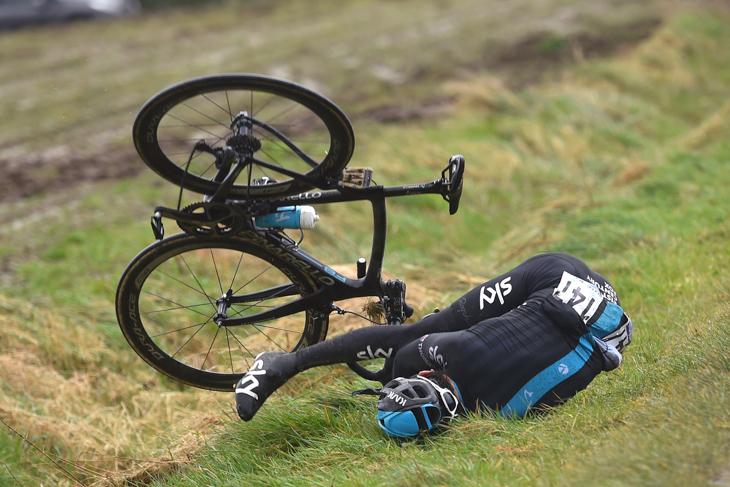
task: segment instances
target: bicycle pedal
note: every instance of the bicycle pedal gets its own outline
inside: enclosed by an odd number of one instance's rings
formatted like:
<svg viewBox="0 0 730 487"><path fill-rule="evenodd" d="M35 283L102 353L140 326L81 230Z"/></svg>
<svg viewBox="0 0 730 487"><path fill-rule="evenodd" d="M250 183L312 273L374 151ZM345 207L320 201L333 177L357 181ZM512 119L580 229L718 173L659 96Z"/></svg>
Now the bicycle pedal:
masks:
<svg viewBox="0 0 730 487"><path fill-rule="evenodd" d="M152 229L154 235L157 240L161 240L164 236L164 226L162 222L161 216L159 212L157 212L151 217L151 221L150 221Z"/></svg>
<svg viewBox="0 0 730 487"><path fill-rule="evenodd" d="M351 188L362 188L369 187L372 181L372 175L373 171L372 168L345 168L342 177L342 185Z"/></svg>

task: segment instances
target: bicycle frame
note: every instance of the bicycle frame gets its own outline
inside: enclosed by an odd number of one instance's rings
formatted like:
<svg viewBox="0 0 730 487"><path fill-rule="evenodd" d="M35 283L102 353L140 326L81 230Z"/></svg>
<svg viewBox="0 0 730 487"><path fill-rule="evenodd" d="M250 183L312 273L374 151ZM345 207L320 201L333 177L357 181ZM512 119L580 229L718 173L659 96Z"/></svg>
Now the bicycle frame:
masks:
<svg viewBox="0 0 730 487"><path fill-rule="evenodd" d="M343 187L338 189L307 192L265 201L273 209L299 203L305 203L311 206L344 202L367 201L371 204L373 219L373 236L370 261L364 276L354 279L342 275L303 250L286 235L274 230L257 228L251 223L240 233L271 254L289 261L324 285L315 293L295 299L290 302L262 312L243 317L226 317L225 309L232 304L258 303L268 298L298 295L295 285L285 285L241 296L225 295L219 300L219 316L216 321L219 326L228 327L252 324L272 320L309 309L320 307L322 313L328 314L337 309L331 306L322 308L322 303L328 303L356 297L375 296L383 297L385 284L381 277L387 234L387 220L386 199L392 197L425 194L443 194L450 183L443 178L422 184L386 187L380 185L358 188ZM156 215L175 219L182 217L181 212L158 206L155 210Z"/></svg>
<svg viewBox="0 0 730 487"><path fill-rule="evenodd" d="M372 184L372 170L348 167L354 150L354 133L348 118L334 103L317 93L289 81L251 74L227 74L196 78L173 85L149 99L138 113L133 126L133 141L142 160L156 173L179 188L176 208L156 207L151 222L156 241L137 254L122 274L117 290L115 305L120 328L134 351L152 367L171 378L204 389L229 391L258 353L270 349L290 352L326 339L330 313L355 313L337 306L345 299L375 297L388 325L402 324L414 309L406 304L406 286L400 279L382 280L387 230L386 200L391 197L424 194L440 194L449 204L450 215L456 213L463 184L464 157L453 155L437 180L421 184L386 187ZM282 227L313 227L312 208L281 214L285 207L354 202L369 202L372 212L372 244L369 262L358 255L356 277L347 277L305 251ZM184 233L165 238L162 218L171 218ZM198 195L201 199L182 206L184 190ZM366 370L350 365L362 377L379 376ZM297 214L299 221L280 219Z"/></svg>

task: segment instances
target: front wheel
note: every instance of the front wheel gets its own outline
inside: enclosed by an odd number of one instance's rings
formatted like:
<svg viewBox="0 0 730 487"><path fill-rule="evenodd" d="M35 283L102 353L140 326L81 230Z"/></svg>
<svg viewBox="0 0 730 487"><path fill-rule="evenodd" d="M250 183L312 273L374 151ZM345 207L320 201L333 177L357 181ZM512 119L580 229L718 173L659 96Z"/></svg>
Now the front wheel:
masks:
<svg viewBox="0 0 730 487"><path fill-rule="evenodd" d="M224 307L228 317L246 317L315 292L321 285L297 268L240 237L215 237L203 239L181 233L154 243L140 253L129 265L122 276L117 290L116 309L119 325L130 346L152 367L171 378L198 388L232 392L238 379L249 369L258 353L271 350L290 351L324 340L328 325L328 315L310 310L300 312L276 320L232 327L219 327L216 323L223 298L235 296L234 302Z"/></svg>

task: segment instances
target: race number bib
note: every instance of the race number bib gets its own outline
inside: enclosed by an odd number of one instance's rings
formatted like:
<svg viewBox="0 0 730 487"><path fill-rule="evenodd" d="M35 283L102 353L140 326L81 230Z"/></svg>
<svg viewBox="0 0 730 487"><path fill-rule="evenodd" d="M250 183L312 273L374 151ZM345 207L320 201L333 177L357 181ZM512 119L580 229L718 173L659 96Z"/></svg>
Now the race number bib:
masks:
<svg viewBox="0 0 730 487"><path fill-rule="evenodd" d="M554 289L553 296L564 303L572 307L585 323L595 314L603 300L601 293L596 286L564 271L559 285Z"/></svg>

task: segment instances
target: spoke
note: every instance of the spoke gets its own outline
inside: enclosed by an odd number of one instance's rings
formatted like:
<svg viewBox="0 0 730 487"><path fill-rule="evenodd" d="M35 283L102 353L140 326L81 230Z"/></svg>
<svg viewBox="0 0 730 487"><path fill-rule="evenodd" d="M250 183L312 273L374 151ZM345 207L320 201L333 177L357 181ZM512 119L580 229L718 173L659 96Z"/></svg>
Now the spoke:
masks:
<svg viewBox="0 0 730 487"><path fill-rule="evenodd" d="M294 154L291 148L284 143L282 139L271 132L258 127L255 134L260 140L270 143L266 145L274 145L284 151ZM321 135L316 137L314 136L310 137L311 134L307 134L307 137L295 135L291 136L297 140L289 140L297 147L302 144L315 145L326 147L327 145L327 140ZM276 127L285 137L290 138L282 131Z"/></svg>
<svg viewBox="0 0 730 487"><path fill-rule="evenodd" d="M265 174L267 169L283 175L288 178L294 177L282 171L295 171L295 169L288 168L269 152L263 149L260 149L259 152L268 157L271 161L267 161L264 159L260 159L261 162L272 163L282 169L279 171L274 167L263 167L259 164L257 164L258 170ZM306 173L300 172L299 175L303 176ZM299 156L300 161L303 160ZM294 154L293 152L290 154Z"/></svg>
<svg viewBox="0 0 730 487"><path fill-rule="evenodd" d="M201 327L211 322L210 318L204 322L191 325L180 328L178 328L160 333L154 335L150 335L150 338L155 338L160 337L174 333L181 332L197 327Z"/></svg>
<svg viewBox="0 0 730 487"><path fill-rule="evenodd" d="M209 123L197 123L193 124L173 114L167 113L166 115L171 118L175 120L180 122L180 124L173 123L167 119L163 119L158 126L158 128L179 129L179 128L198 127L196 128L205 127L221 127L221 122Z"/></svg>
<svg viewBox="0 0 730 487"><path fill-rule="evenodd" d="M290 158L294 156L302 162L314 168L316 164L309 155L284 134L280 136L273 132L261 128L256 131L256 136L271 143L266 146L277 149ZM258 149L270 157L275 164L283 167L285 166L269 153L262 149ZM305 139L297 142L311 142L311 140ZM322 141L317 140L318 143L324 145ZM288 141L292 146L288 145L287 142Z"/></svg>
<svg viewBox="0 0 730 487"><path fill-rule="evenodd" d="M208 322L205 322L199 326L198 330L195 331L174 353L169 356L173 359L197 334Z"/></svg>
<svg viewBox="0 0 730 487"><path fill-rule="evenodd" d="M226 96L226 100L228 108L228 109L229 116L230 120L231 125L233 121L233 111L231 107L230 102L228 90L225 91Z"/></svg>
<svg viewBox="0 0 730 487"><path fill-rule="evenodd" d="M326 141L323 136L321 136L314 138L303 138L299 136L296 136L296 142L301 143L318 144L324 146ZM275 143L282 140L274 136L269 132L262 130L259 132L261 133L260 138ZM279 130L283 133L285 132ZM276 127L278 131L278 127Z"/></svg>
<svg viewBox="0 0 730 487"><path fill-rule="evenodd" d="M230 130L230 127L216 119L196 108L191 106L184 102L179 105L184 106L193 111L201 115L206 118L222 127L224 127L228 130ZM186 124L185 120L170 115L172 117ZM195 126L197 125L189 124ZM211 134L214 135L216 134Z"/></svg>
<svg viewBox="0 0 730 487"><path fill-rule="evenodd" d="M196 288L187 283L164 271L159 270L159 274L169 278L190 289L197 293L198 293L206 297L210 302L210 298L204 290ZM160 298L163 299L167 300L164 298ZM178 303L173 303L176 304Z"/></svg>
<svg viewBox="0 0 730 487"><path fill-rule="evenodd" d="M233 289L233 285L235 281L241 266L242 261L245 254L241 251L238 261L233 277L231 279L228 289Z"/></svg>
<svg viewBox="0 0 730 487"><path fill-rule="evenodd" d="M222 296L224 293L223 288L215 257L213 253L213 249L209 247L209 250L212 262L215 270L216 278L218 282L221 294Z"/></svg>
<svg viewBox="0 0 730 487"><path fill-rule="evenodd" d="M171 300L160 295L146 290L143 290L144 293L148 294L168 303L174 305L174 307L142 312L141 314L146 315L167 311L171 311L183 309L187 309L203 316L208 316L206 313L193 309L195 307L209 306L214 304L210 302L192 305L184 305Z"/></svg>
<svg viewBox="0 0 730 487"><path fill-rule="evenodd" d="M267 309L272 309L276 307L276 305L262 305L258 303L254 303L250 305L246 305L244 309L236 310L234 310L234 316L243 317L245 312L255 307Z"/></svg>
<svg viewBox="0 0 730 487"><path fill-rule="evenodd" d="M201 140L207 141L213 139L216 141L211 144L207 144L212 146L221 141L225 138L214 134L211 138L199 137L179 138L181 137L166 139L158 139L158 143L172 143L181 142L190 143L197 142ZM181 152L184 153L189 154L189 150L185 152Z"/></svg>
<svg viewBox="0 0 730 487"><path fill-rule="evenodd" d="M290 112L298 107L303 106L295 103L293 103L286 107L277 114L273 116L266 118L266 123L271 124L275 120L285 114ZM265 104L263 108L274 100L273 96L270 101ZM261 109L258 110L261 111Z"/></svg>
<svg viewBox="0 0 730 487"><path fill-rule="evenodd" d="M269 172L267 172L267 168L262 167L258 165L256 165L257 170L260 172L262 176L268 177L272 179L277 180L277 178L271 176ZM251 164L252 168L255 164ZM281 179L277 181L281 182ZM261 152L266 153L263 151L259 151Z"/></svg>
<svg viewBox="0 0 730 487"><path fill-rule="evenodd" d="M265 325L258 323L256 324L252 324L252 326L258 330L259 328L263 328L291 333L301 335L305 332L296 330L269 325Z"/></svg>
<svg viewBox="0 0 730 487"><path fill-rule="evenodd" d="M267 100L263 104L263 105L254 111L253 102L253 92L252 90L251 105L251 109L252 117L256 117L263 110L272 103L278 99L275 95L270 95Z"/></svg>
<svg viewBox="0 0 730 487"><path fill-rule="evenodd" d="M228 348L229 360L231 369L231 373L235 373L233 366L233 361L229 336L229 332L227 328L226 328L225 332L227 348Z"/></svg>
<svg viewBox="0 0 730 487"><path fill-rule="evenodd" d="M254 281L260 277L270 269L274 266L270 265L264 269L255 276L253 277L248 281L236 289L236 291L232 294L236 295L237 294L243 289Z"/></svg>
<svg viewBox="0 0 730 487"><path fill-rule="evenodd" d="M213 162L207 166L203 171L197 171L199 172L198 176L203 176L210 170L214 168L215 168L215 162ZM182 169L185 164L178 164L178 167ZM194 159L198 156L196 156L192 158Z"/></svg>
<svg viewBox="0 0 730 487"><path fill-rule="evenodd" d="M228 100L228 91L225 91L226 99L228 107L228 110L224 107L217 103L207 96L207 94L203 93L200 96L222 111L227 114L231 122L233 116L230 108L230 104Z"/></svg>
<svg viewBox="0 0 730 487"><path fill-rule="evenodd" d="M294 154L288 146L282 142L279 138L262 131L260 138L269 142L274 146L279 149L286 154ZM274 162L283 167L283 164L276 160L269 154L267 154ZM266 151L262 149L259 149L260 152L266 153Z"/></svg>
<svg viewBox="0 0 730 487"><path fill-rule="evenodd" d="M278 293L262 298L258 301L244 305L243 302L239 304L244 308L240 310L236 310L235 314L238 316L242 316L247 311L255 307L265 308L268 309L275 308L278 304L266 305L262 305L265 301L273 299L279 296L280 293L284 292L287 288L282 288Z"/></svg>
<svg viewBox="0 0 730 487"><path fill-rule="evenodd" d="M256 354L255 354L250 350L246 346L236 335L233 331L227 328L226 327L227 332L231 335L240 346L244 350L252 357L255 357ZM250 367L248 358L244 355L244 360L245 360L248 367L249 369Z"/></svg>
<svg viewBox="0 0 730 487"><path fill-rule="evenodd" d="M257 325L253 325L254 328L258 330L261 334L278 348L285 352L289 352L283 348L279 343L274 340L266 333L261 330Z"/></svg>
<svg viewBox="0 0 730 487"><path fill-rule="evenodd" d="M265 298L256 302L248 304L244 306L242 302L240 305L244 308L235 311L235 315L238 316L243 317L245 313L253 308L271 309L275 308L279 305L275 304L267 305L260 304L272 298ZM272 296L275 297L277 296Z"/></svg>
<svg viewBox="0 0 730 487"><path fill-rule="evenodd" d="M220 331L220 328L217 328L214 336L211 342L210 346L200 367L200 370L205 370L205 363L210 354L216 339Z"/></svg>
<svg viewBox="0 0 730 487"><path fill-rule="evenodd" d="M209 307L211 303L199 303L201 304L189 305L178 305L174 307L156 309L156 310L145 311L140 314L145 315L154 315L154 314L181 310L185 309L194 312L203 316L208 316L206 313L195 310L194 308L199 307ZM166 299L160 296L150 292L146 291L144 292L146 293L164 300ZM171 301L169 301L173 304L178 304Z"/></svg>
<svg viewBox="0 0 730 487"><path fill-rule="evenodd" d="M263 149L260 149L259 153L260 152L269 158L272 162L280 167L284 168L284 165L280 162L272 155L267 151ZM262 168L261 166L257 166L262 173L265 169L270 169L268 168Z"/></svg>
<svg viewBox="0 0 730 487"><path fill-rule="evenodd" d="M175 115L168 113L167 116L184 124L187 126L196 128L214 137L221 137L216 133L211 131L204 128L206 125L192 123L185 120ZM224 124L201 112L185 104L182 104L192 110L197 112L215 122L215 126L225 127L229 131L231 129Z"/></svg>
<svg viewBox="0 0 730 487"><path fill-rule="evenodd" d="M217 306L212 299L205 291L202 285L193 271L188 264L185 258L181 255L178 255L190 273L191 277L195 280L202 294L206 296L211 304L217 308Z"/></svg>

